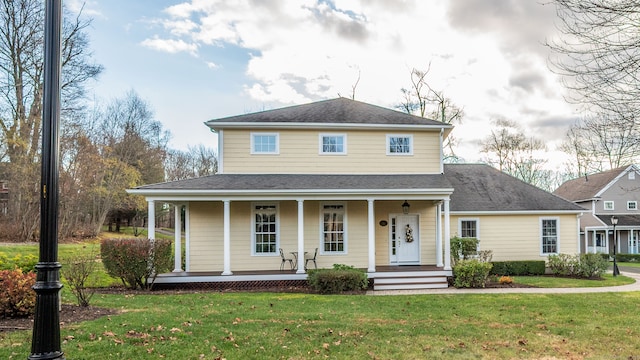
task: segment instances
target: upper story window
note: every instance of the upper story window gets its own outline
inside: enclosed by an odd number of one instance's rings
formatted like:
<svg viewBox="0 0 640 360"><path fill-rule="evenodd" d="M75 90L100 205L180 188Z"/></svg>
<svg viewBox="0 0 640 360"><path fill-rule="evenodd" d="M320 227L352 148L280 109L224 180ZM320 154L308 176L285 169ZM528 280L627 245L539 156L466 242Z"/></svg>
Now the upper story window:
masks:
<svg viewBox="0 0 640 360"><path fill-rule="evenodd" d="M413 155L413 135L387 135L386 139L386 143L387 155Z"/></svg>
<svg viewBox="0 0 640 360"><path fill-rule="evenodd" d="M279 135L276 133L251 133L251 154L279 154Z"/></svg>
<svg viewBox="0 0 640 360"><path fill-rule="evenodd" d="M635 180L635 171L630 171L628 174L628 179L631 180Z"/></svg>
<svg viewBox="0 0 640 360"><path fill-rule="evenodd" d="M278 227L277 206L274 204L255 204L253 207L253 244L254 254L271 255L276 254L278 247Z"/></svg>
<svg viewBox="0 0 640 360"><path fill-rule="evenodd" d="M627 210L637 210L637 201L628 201L627 204Z"/></svg>
<svg viewBox="0 0 640 360"><path fill-rule="evenodd" d="M604 201L603 207L604 205L604 210L614 210L614 201Z"/></svg>
<svg viewBox="0 0 640 360"><path fill-rule="evenodd" d="M558 254L558 233L559 235L558 226L558 219L550 218L542 218L541 221L541 255Z"/></svg>
<svg viewBox="0 0 640 360"><path fill-rule="evenodd" d="M346 154L346 135L342 134L319 134L320 154Z"/></svg>

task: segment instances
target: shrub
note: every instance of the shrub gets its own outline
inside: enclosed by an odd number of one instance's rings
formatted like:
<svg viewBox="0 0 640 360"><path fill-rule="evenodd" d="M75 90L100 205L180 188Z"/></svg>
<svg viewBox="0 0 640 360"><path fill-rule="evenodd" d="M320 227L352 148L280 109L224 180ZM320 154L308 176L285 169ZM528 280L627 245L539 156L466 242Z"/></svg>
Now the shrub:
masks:
<svg viewBox="0 0 640 360"><path fill-rule="evenodd" d="M23 255L19 254L12 258L8 258L6 254L0 252L0 270L13 270L17 268L22 270L23 273L31 272L35 272L35 266L38 262L38 257L32 254Z"/></svg>
<svg viewBox="0 0 640 360"><path fill-rule="evenodd" d="M455 266L453 266L453 285L457 288L481 288L485 287L486 282L492 267L491 263L484 262L474 259L469 260L461 260L457 262Z"/></svg>
<svg viewBox="0 0 640 360"><path fill-rule="evenodd" d="M559 254L557 255L550 255L548 258L548 266L552 273L556 276L575 276L579 261L578 257L567 254Z"/></svg>
<svg viewBox="0 0 640 360"><path fill-rule="evenodd" d="M368 281L367 274L363 270L357 269L351 266L340 264L334 264L333 269L324 269L310 270L308 276L308 283L311 288L323 294L335 294L347 291L365 290L368 286Z"/></svg>
<svg viewBox="0 0 640 360"><path fill-rule="evenodd" d="M25 317L35 313L36 297L36 292L31 288L35 285L36 275L34 272L23 273L19 268L14 270L0 270L0 292L3 294L0 297L0 317L6 317L10 318L15 317Z"/></svg>
<svg viewBox="0 0 640 360"><path fill-rule="evenodd" d="M106 239L101 242L101 257L107 273L112 276L121 280L125 286L131 289L149 289L152 285L158 273L166 272L170 270L172 265L172 248L170 240L162 239L157 239L153 240L147 239L129 238L127 239Z"/></svg>
<svg viewBox="0 0 640 360"><path fill-rule="evenodd" d="M493 266L491 273L497 275L518 276L545 275L545 261L541 260L533 260L531 261L514 261L492 262Z"/></svg>
<svg viewBox="0 0 640 360"><path fill-rule="evenodd" d="M71 291L76 298L79 306L85 307L89 305L91 299L95 293L95 289L88 286L88 280L91 274L93 274L97 267L96 254L92 253L79 255L69 258L62 267L61 272Z"/></svg>
<svg viewBox="0 0 640 360"><path fill-rule="evenodd" d="M600 278L608 268L609 264L607 260L603 259L599 254L581 254L579 257L579 263L577 272L577 276L587 278Z"/></svg>
<svg viewBox="0 0 640 360"><path fill-rule="evenodd" d="M466 260L471 256L477 254L477 248L479 241L475 238L470 238L454 237L450 239L450 246L452 265L455 265L457 261L461 259Z"/></svg>
<svg viewBox="0 0 640 360"><path fill-rule="evenodd" d="M500 285L501 284L512 284L514 279L508 276L501 276L498 281Z"/></svg>
<svg viewBox="0 0 640 360"><path fill-rule="evenodd" d="M640 262L640 254L626 254L622 253L624 254L617 254L615 259L619 262L636 262L634 263ZM608 258L608 254L606 254L607 256L607 260Z"/></svg>

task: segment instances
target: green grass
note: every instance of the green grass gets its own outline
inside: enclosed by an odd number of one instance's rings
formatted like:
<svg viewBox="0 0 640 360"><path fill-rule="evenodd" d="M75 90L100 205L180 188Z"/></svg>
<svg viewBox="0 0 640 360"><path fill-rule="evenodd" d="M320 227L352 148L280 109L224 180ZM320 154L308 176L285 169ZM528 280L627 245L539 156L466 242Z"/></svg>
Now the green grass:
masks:
<svg viewBox="0 0 640 360"><path fill-rule="evenodd" d="M547 276L522 276L514 277L514 282L543 288L566 288L589 287L598 287L617 286L635 283L635 280L626 276L620 276L614 277L610 274L604 274L602 280L577 279L573 278L567 278Z"/></svg>
<svg viewBox="0 0 640 360"><path fill-rule="evenodd" d="M605 359L614 353L620 358L631 358L640 353L640 342L628 340L640 336L636 318L640 308L640 293L574 294L570 295L508 294L370 296L345 295L329 296L301 294L246 293L216 293L212 292L175 295L96 295L94 305L122 309L123 313L89 322L64 325L61 331L65 356L70 359L326 359L434 359L577 358ZM0 359L23 359L29 354L31 334L28 330L11 333L0 333Z"/></svg>
<svg viewBox="0 0 640 360"><path fill-rule="evenodd" d="M619 267L629 267L640 268L640 263L638 262L619 262L617 263Z"/></svg>

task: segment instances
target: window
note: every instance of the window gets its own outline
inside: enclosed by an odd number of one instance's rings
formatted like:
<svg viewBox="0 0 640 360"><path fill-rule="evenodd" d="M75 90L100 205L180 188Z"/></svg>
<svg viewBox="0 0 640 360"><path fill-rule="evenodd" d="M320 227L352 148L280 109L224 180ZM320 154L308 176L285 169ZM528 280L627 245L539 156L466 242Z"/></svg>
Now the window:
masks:
<svg viewBox="0 0 640 360"><path fill-rule="evenodd" d="M604 201L604 210L614 210L614 202L612 201Z"/></svg>
<svg viewBox="0 0 640 360"><path fill-rule="evenodd" d="M387 135L387 155L413 155L413 146L412 135Z"/></svg>
<svg viewBox="0 0 640 360"><path fill-rule="evenodd" d="M635 173L636 172L632 171L628 173L628 179L631 180L635 180Z"/></svg>
<svg viewBox="0 0 640 360"><path fill-rule="evenodd" d="M542 255L553 254L558 254L558 219L541 219L541 249Z"/></svg>
<svg viewBox="0 0 640 360"><path fill-rule="evenodd" d="M340 134L320 134L320 154L346 154L346 135Z"/></svg>
<svg viewBox="0 0 640 360"><path fill-rule="evenodd" d="M637 201L628 201L627 204L627 209L630 210L637 210Z"/></svg>
<svg viewBox="0 0 640 360"><path fill-rule="evenodd" d="M251 133L251 154L279 154L279 138L278 134L272 133Z"/></svg>
<svg viewBox="0 0 640 360"><path fill-rule="evenodd" d="M477 220L463 220L460 220L459 228L460 230L460 237L467 238L478 238L477 225Z"/></svg>
<svg viewBox="0 0 640 360"><path fill-rule="evenodd" d="M253 217L254 227L253 243L254 254L277 254L278 240L277 206L273 204L258 204L253 206Z"/></svg>
<svg viewBox="0 0 640 360"><path fill-rule="evenodd" d="M321 215L322 213L322 247L324 253L342 253L346 252L345 206L341 204L322 204Z"/></svg>

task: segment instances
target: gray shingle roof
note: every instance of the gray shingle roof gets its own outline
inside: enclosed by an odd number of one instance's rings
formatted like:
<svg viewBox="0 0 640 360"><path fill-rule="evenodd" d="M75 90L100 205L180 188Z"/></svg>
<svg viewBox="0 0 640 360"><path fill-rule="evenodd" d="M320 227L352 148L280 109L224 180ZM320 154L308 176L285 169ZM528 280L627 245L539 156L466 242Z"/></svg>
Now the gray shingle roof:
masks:
<svg viewBox="0 0 640 360"><path fill-rule="evenodd" d="M247 191L252 190L257 191L296 190L333 190L402 189L450 189L451 187L445 176L438 174L412 175L319 175L297 174L219 174L204 177L140 186L134 189L141 190L214 190L222 192L227 191Z"/></svg>
<svg viewBox="0 0 640 360"><path fill-rule="evenodd" d="M605 187L619 175L629 167L625 166L603 172L589 175L587 176L571 180L564 183L554 191L554 194L571 201L589 200L595 197L597 193Z"/></svg>
<svg viewBox="0 0 640 360"><path fill-rule="evenodd" d="M441 128L451 128L451 126L438 121L427 119L382 107L344 98L338 98L311 103L253 113L210 120L205 123L213 129L235 124L250 123L290 123L323 124L404 125L414 125L431 126Z"/></svg>
<svg viewBox="0 0 640 360"><path fill-rule="evenodd" d="M450 211L577 211L585 211L582 207L561 198L484 164L445 164L444 173L455 190L451 197Z"/></svg>

